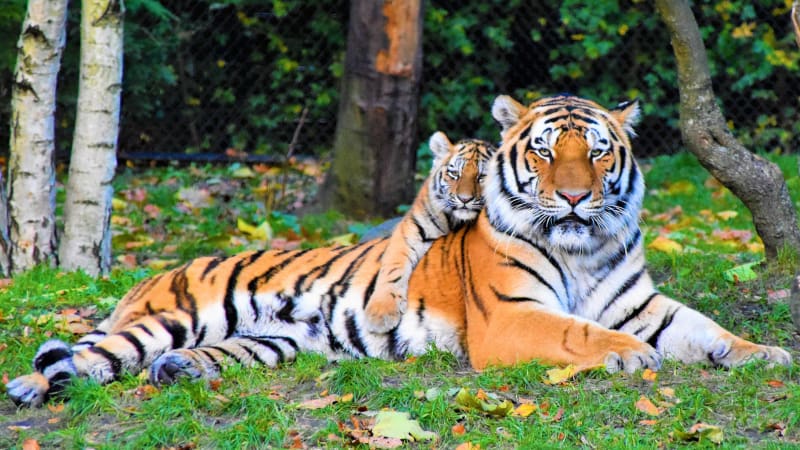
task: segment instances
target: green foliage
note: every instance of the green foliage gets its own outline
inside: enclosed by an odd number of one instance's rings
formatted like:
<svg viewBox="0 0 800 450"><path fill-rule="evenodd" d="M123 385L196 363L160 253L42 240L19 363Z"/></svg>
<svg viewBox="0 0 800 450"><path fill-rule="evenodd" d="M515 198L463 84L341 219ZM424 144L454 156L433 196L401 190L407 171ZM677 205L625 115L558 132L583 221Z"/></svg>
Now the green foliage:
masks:
<svg viewBox="0 0 800 450"><path fill-rule="evenodd" d="M539 2L535 6L528 2L493 0L479 3L438 1L427 4L425 23L425 88L422 98L422 136L440 128L455 136L472 136L493 139L499 134L488 112L493 98L500 93L512 94L522 101L530 101L543 95L567 92L592 98L609 107L629 98L641 98L643 106L643 121L637 128L639 135L638 155L673 153L679 148L677 79L672 51L665 28L650 2L588 2L577 0ZM788 21L788 1L772 0L755 4L742 0L707 0L695 3L694 11L704 35L716 93L738 138L754 150L787 150L797 146L800 123L797 104L780 97L787 83L795 83L799 56Z"/></svg>

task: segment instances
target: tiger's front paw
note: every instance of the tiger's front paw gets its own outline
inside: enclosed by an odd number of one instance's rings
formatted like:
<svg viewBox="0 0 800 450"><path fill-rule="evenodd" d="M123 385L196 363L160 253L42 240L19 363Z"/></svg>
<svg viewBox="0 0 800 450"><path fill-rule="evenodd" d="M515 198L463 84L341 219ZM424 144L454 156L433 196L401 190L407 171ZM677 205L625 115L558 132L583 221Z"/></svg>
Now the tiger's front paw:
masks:
<svg viewBox="0 0 800 450"><path fill-rule="evenodd" d="M196 353L187 349L178 349L166 353L157 358L150 367L149 376L150 381L154 384L172 384L182 378L193 380L205 378L213 378L219 375L219 371L215 367L210 366L200 359Z"/></svg>
<svg viewBox="0 0 800 450"><path fill-rule="evenodd" d="M729 368L741 365L754 360L762 360L767 361L771 364L779 364L785 366L791 365L792 361L792 356L785 350L779 347L762 345L756 344L734 336L733 338L720 338L713 342L708 352L708 358L712 363Z"/></svg>
<svg viewBox="0 0 800 450"><path fill-rule="evenodd" d="M368 331L381 334L389 331L398 325L407 307L407 301L404 294L390 289L379 289L375 290L365 310L365 324Z"/></svg>
<svg viewBox="0 0 800 450"><path fill-rule="evenodd" d="M18 406L36 407L44 403L49 387L49 382L45 376L37 371L11 380L6 386L6 392L10 399Z"/></svg>
<svg viewBox="0 0 800 450"><path fill-rule="evenodd" d="M606 370L610 373L615 373L619 371L623 371L627 373L632 373L640 369L646 369L657 370L661 367L662 356L651 346L645 343L641 343L638 347L614 351L608 353L605 358L605 364Z"/></svg>

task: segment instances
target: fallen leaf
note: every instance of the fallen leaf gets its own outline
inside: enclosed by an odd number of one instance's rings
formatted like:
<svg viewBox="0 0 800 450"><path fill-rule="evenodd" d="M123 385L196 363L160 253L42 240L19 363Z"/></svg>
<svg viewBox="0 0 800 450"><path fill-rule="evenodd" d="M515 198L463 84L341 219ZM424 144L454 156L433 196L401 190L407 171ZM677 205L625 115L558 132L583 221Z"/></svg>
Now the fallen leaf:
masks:
<svg viewBox="0 0 800 450"><path fill-rule="evenodd" d="M720 444L723 440L723 432L720 427L703 423L696 423L687 431L682 431L678 430L674 431L675 437L685 441L695 441L702 442L706 440L710 441L716 444Z"/></svg>
<svg viewBox="0 0 800 450"><path fill-rule="evenodd" d="M546 371L547 377L544 381L545 384L553 385L562 383L570 379L579 372L577 366L571 364L563 368L556 368L550 369Z"/></svg>
<svg viewBox="0 0 800 450"><path fill-rule="evenodd" d="M678 180L667 185L667 193L674 195L678 194L689 195L693 194L696 190L696 186L691 182L687 180Z"/></svg>
<svg viewBox="0 0 800 450"><path fill-rule="evenodd" d="M638 422L640 425L651 426L655 425L657 422L657 420L653 419L643 419Z"/></svg>
<svg viewBox="0 0 800 450"><path fill-rule="evenodd" d="M209 389L213 391L219 391L220 388L222 384L222 379L220 378L216 378L209 381Z"/></svg>
<svg viewBox="0 0 800 450"><path fill-rule="evenodd" d="M502 401L490 397L480 389L476 395L471 394L469 390L462 388L456 395L455 400L456 404L462 409L473 410L497 417L505 417L511 414L514 408L513 403L507 399Z"/></svg>
<svg viewBox="0 0 800 450"><path fill-rule="evenodd" d="M342 403L348 403L353 401L354 395L355 394L349 393L348 394L342 395L339 399L338 401Z"/></svg>
<svg viewBox="0 0 800 450"><path fill-rule="evenodd" d="M460 444L454 449L457 450L480 450L480 445L478 444L474 444L470 442L466 442L461 444Z"/></svg>
<svg viewBox="0 0 800 450"><path fill-rule="evenodd" d="M790 297L791 293L790 289L783 289L775 290L767 289L767 299L772 302L782 300Z"/></svg>
<svg viewBox="0 0 800 450"><path fill-rule="evenodd" d="M59 413L63 411L65 407L63 403L59 403L57 404L48 404L47 407L48 410L53 413Z"/></svg>
<svg viewBox="0 0 800 450"><path fill-rule="evenodd" d="M461 436L465 434L466 432L465 426L461 423L459 423L451 427L451 431L454 436Z"/></svg>
<svg viewBox="0 0 800 450"><path fill-rule="evenodd" d="M565 412L564 408L560 406L556 413L551 419L550 421L553 422L557 422L561 420Z"/></svg>
<svg viewBox="0 0 800 450"><path fill-rule="evenodd" d="M527 417L529 416L538 409L537 405L533 404L520 404L514 411L514 415L522 417Z"/></svg>
<svg viewBox="0 0 800 450"><path fill-rule="evenodd" d="M776 388L781 388L785 386L785 385L782 381L773 379L772 380L768 380L766 383L771 387Z"/></svg>
<svg viewBox="0 0 800 450"><path fill-rule="evenodd" d="M674 389L669 387L663 387L658 389L658 392L664 397L669 399L673 399L676 398Z"/></svg>
<svg viewBox="0 0 800 450"><path fill-rule="evenodd" d="M649 368L646 368L642 373L642 379L646 381L655 382L657 378L657 372L654 371Z"/></svg>
<svg viewBox="0 0 800 450"><path fill-rule="evenodd" d="M55 417L47 420L48 424L54 424L59 423L61 419L57 417Z"/></svg>
<svg viewBox="0 0 800 450"><path fill-rule="evenodd" d="M306 409L313 410L320 409L328 406L339 400L339 396L334 394L330 394L323 397L307 400L299 404L298 408L302 409Z"/></svg>
<svg viewBox="0 0 800 450"><path fill-rule="evenodd" d="M389 437L377 436L373 436L368 438L362 438L359 442L366 444L371 448L386 449L392 449L400 447L403 445L403 441L401 439Z"/></svg>
<svg viewBox="0 0 800 450"><path fill-rule="evenodd" d="M657 236L647 247L654 250L666 253L679 253L683 251L683 246L677 242L663 236Z"/></svg>
<svg viewBox="0 0 800 450"><path fill-rule="evenodd" d="M661 412L645 395L641 395L639 399L635 404L636 409L649 415L654 416L658 416Z"/></svg>
<svg viewBox="0 0 800 450"><path fill-rule="evenodd" d="M753 236L753 232L749 230L715 230L712 232L712 236L720 240L727 241L734 241L739 242L743 244L747 244L751 240Z"/></svg>
<svg viewBox="0 0 800 450"><path fill-rule="evenodd" d="M752 269L762 263L764 261L762 260L736 266L723 272L723 278L727 281L735 283L754 280L758 278L758 274Z"/></svg>
<svg viewBox="0 0 800 450"><path fill-rule="evenodd" d="M715 214L721 219L726 221L734 218L738 216L738 212L737 211L729 210L725 210L727 211L722 211Z"/></svg>
<svg viewBox="0 0 800 450"><path fill-rule="evenodd" d="M351 245L358 241L358 236L354 233L348 233L342 235L336 236L330 239L326 243L326 245L340 245L344 246Z"/></svg>
<svg viewBox="0 0 800 450"><path fill-rule="evenodd" d="M417 421L410 419L410 413L394 411L381 411L376 415L375 424L372 430L373 436L378 436L410 440L432 440L436 435L432 432L423 430Z"/></svg>
<svg viewBox="0 0 800 450"><path fill-rule="evenodd" d="M273 231L268 221L263 222L257 226L251 225L241 218L237 218L237 228L250 239L260 240L267 242L271 240L273 236Z"/></svg>
<svg viewBox="0 0 800 450"><path fill-rule="evenodd" d="M40 446L37 440L32 438L28 438L23 441L22 446L22 450L39 450Z"/></svg>

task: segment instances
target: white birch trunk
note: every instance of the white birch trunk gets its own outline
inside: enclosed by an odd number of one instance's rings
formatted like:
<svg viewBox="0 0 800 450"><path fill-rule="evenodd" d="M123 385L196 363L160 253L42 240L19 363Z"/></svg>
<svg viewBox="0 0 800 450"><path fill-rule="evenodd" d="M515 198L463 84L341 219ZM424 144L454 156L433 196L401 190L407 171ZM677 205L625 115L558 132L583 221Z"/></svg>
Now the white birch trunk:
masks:
<svg viewBox="0 0 800 450"><path fill-rule="evenodd" d="M55 263L56 231L55 222L54 119L57 78L66 37L67 0L29 0L26 15L17 45L18 52L12 92L12 104L8 194L11 271L16 272L26 270L38 263Z"/></svg>
<svg viewBox="0 0 800 450"><path fill-rule="evenodd" d="M64 232L59 249L60 267L69 270L81 269L92 275L106 274L109 270L111 258L110 233L109 226L113 191L112 182L116 166L116 155L120 110L123 57L123 24L124 6L122 0L82 0L80 72L78 106L64 210Z"/></svg>

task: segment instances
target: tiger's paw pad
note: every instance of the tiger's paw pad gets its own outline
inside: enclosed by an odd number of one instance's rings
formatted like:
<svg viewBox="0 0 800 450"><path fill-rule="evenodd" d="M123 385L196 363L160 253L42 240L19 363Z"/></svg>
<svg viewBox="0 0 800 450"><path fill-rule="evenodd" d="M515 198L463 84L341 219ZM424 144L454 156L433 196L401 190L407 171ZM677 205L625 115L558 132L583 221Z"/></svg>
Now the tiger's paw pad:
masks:
<svg viewBox="0 0 800 450"><path fill-rule="evenodd" d="M46 377L40 373L36 372L28 375L21 376L10 381L6 386L6 392L10 399L18 406L34 407L39 406L44 403L49 387L49 383Z"/></svg>
<svg viewBox="0 0 800 450"><path fill-rule="evenodd" d="M376 290L367 306L365 310L365 325L367 330L374 333L385 333L396 327L400 323L402 316L406 311L407 301L404 295L391 291L382 291Z"/></svg>
<svg viewBox="0 0 800 450"><path fill-rule="evenodd" d="M759 360L768 362L770 366L776 364L787 366L791 365L792 361L792 356L785 350L779 347L754 344L749 342L742 343L734 342L724 339L720 339L714 343L713 347L708 353L709 359L715 364L727 367L733 367L745 364L749 362Z"/></svg>
<svg viewBox="0 0 800 450"><path fill-rule="evenodd" d="M610 373L615 373L621 371L628 373L633 373L638 370L645 369L658 370L661 365L662 357L655 349L650 346L645 344L644 348L636 350L632 349L615 352L610 352L606 355L605 362L606 370Z"/></svg>
<svg viewBox="0 0 800 450"><path fill-rule="evenodd" d="M157 358L150 367L149 380L155 384L172 384L183 378L192 380L204 378L209 374L209 370L189 352L185 350L176 350L164 354Z"/></svg>

